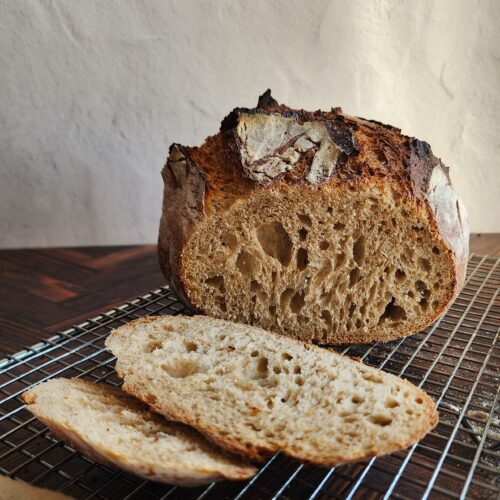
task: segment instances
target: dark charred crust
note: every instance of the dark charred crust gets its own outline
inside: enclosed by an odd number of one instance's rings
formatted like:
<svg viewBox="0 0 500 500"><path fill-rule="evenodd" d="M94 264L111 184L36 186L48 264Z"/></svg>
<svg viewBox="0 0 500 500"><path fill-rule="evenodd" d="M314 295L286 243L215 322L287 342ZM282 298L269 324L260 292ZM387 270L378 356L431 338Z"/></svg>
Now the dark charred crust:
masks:
<svg viewBox="0 0 500 500"><path fill-rule="evenodd" d="M374 124L396 132L399 133L401 132L401 129L395 127L381 122L376 120L361 118L360 116L360 119Z"/></svg>
<svg viewBox="0 0 500 500"><path fill-rule="evenodd" d="M330 120L324 122L325 126L327 129L332 140L346 156L350 156L359 154L359 148L356 142L353 131L350 126L346 125L344 120L336 120L332 121Z"/></svg>
<svg viewBox="0 0 500 500"><path fill-rule="evenodd" d="M409 174L415 194L420 195L420 196L426 193L432 171L435 165L435 160L430 146L427 142L412 138L407 139L407 146L409 150L409 157L408 162L409 170Z"/></svg>
<svg viewBox="0 0 500 500"><path fill-rule="evenodd" d="M393 178L409 194L417 199L425 198L433 168L441 166L448 177L448 169L434 156L428 143L401 135L400 129L377 121L351 117L342 114L341 108L333 108L329 111L315 111L295 110L277 102L269 89L260 96L256 108L235 108L221 123L221 136L224 156L229 167L237 170L248 186L267 188L283 182L288 184L308 182L306 178L314 156L318 149L318 145L306 153L302 153L296 164L289 170L264 181L249 178L242 161L240 140L236 131L241 114L258 115L277 114L293 120L302 125L306 122L323 122L332 141L341 151L329 177L321 178L321 184L336 179L343 182L350 182L364 177ZM294 141L291 141L272 154L281 154ZM259 160L263 163L272 155Z"/></svg>
<svg viewBox="0 0 500 500"><path fill-rule="evenodd" d="M278 102L271 96L271 91L272 90L268 89L260 96L259 97L257 107L258 108L266 110L273 107L278 106L279 106Z"/></svg>

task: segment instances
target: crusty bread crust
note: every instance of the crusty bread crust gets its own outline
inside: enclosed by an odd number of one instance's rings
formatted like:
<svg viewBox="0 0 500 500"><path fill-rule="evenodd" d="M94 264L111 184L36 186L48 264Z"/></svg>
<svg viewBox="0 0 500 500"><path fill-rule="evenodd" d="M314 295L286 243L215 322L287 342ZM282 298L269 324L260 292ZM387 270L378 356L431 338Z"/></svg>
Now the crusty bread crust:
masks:
<svg viewBox="0 0 500 500"><path fill-rule="evenodd" d="M384 192L396 193L412 211L420 213L427 220L432 239L446 250L447 267L453 276L446 285L446 297L436 307L422 315L422 322L408 329L403 322L390 332L381 333L354 331L329 342L360 342L385 341L411 334L425 327L446 311L463 286L467 267L469 231L465 209L451 185L447 167L433 155L430 146L425 142L403 135L399 129L376 122L346 115L338 107L328 112L296 110L278 104L267 91L259 100L257 109L236 108L222 122L220 133L207 139L202 147L187 147L176 144L171 146L169 157L162 173L165 187L158 246L160 265L169 283L187 305L198 312L214 314L214 310L207 310L189 287L187 271L192 265L186 250L190 241L212 217L229 211L234 205L254 200L272 190L300 198L330 192L337 193L339 197L349 196L349 190L360 190L372 187ZM287 118L293 134L295 127L318 125L315 132L318 136L326 130L330 141L337 149L335 154L327 150L325 163L331 166L330 171L318 171L313 176L314 156L307 151L293 166L281 161L279 155L283 155L283 147L277 151L274 163L267 166L261 160L253 162L247 144L243 143L239 131L259 126L270 117Z"/></svg>
<svg viewBox="0 0 500 500"><path fill-rule="evenodd" d="M73 379L54 379L31 389L22 395L23 401L27 404L27 408L59 438L67 442L86 456L111 467L118 467L150 480L185 486L195 486L225 479L243 480L251 477L256 471L254 467L229 456L225 456L193 430L179 424L165 421L147 410L146 406L125 394L120 390L107 385L97 384L75 378ZM43 390L57 390L88 391L89 388L108 399L112 399L114 405L119 405L122 412L134 412L143 418L162 425L165 433L175 433L177 439L198 450L200 459L198 464L192 463L184 469L171 463L176 461L174 451L171 457L164 457L163 463L153 463L143 458L139 444L134 455L129 448L126 453L118 451L124 448L105 441L104 437L100 440L93 436L89 436L86 429L74 419L54 411L48 406L49 401L43 399ZM202 467L199 463L207 463L212 467ZM121 430L126 436L126 425ZM208 461L207 450L212 456ZM47 387L55 384L59 385L55 387Z"/></svg>
<svg viewBox="0 0 500 500"><path fill-rule="evenodd" d="M270 439L266 441L258 440L250 434L236 434L229 429L231 422L221 425L206 416L210 406L210 399L197 400L197 404L205 409L201 416L194 413L191 406L184 407L176 390L180 388L175 382L186 379L169 378L164 371L156 374L151 365L151 358L141 350L142 334L156 345L166 344L162 348L169 352L169 336L181 332L184 342L200 343L200 331L208 331L212 328L223 328L225 333L234 331L235 337L245 338L258 337L278 345L281 353L307 352L309 358L330 356L333 366L336 358L343 363L347 358L336 352L246 325L238 325L204 316L182 317L163 316L138 319L112 332L105 344L117 357L116 371L124 381L123 390L147 403L156 411L171 419L192 425L215 443L231 452L260 461L279 451L302 461L330 467L343 463L348 463L386 454L409 447L430 432L438 424L438 414L435 403L424 391L407 381L381 371L349 358L350 368L357 370L358 365L368 377L372 376L386 381L397 380L401 393L408 392L410 400L418 400L419 417L397 437L393 437L374 446L355 452L347 446L340 445L335 451L321 444L312 452L307 452L302 442L284 443ZM149 383L144 383L142 367L148 365L148 377L154 374L155 382L165 384L161 393L155 391ZM273 414L264 408L254 407L255 415L263 412L272 430ZM253 345L261 355L268 356L270 365L273 358L265 349L265 345ZM301 429L304 415L296 413L296 428ZM301 372L307 383L308 372L303 368ZM218 363L206 375L211 378ZM168 364L169 358L167 354L160 359ZM232 384L241 382L235 375ZM203 379L196 379L196 385L202 383ZM324 427L329 422L321 422ZM389 390L386 397L392 394ZM237 417L243 419L245 415Z"/></svg>

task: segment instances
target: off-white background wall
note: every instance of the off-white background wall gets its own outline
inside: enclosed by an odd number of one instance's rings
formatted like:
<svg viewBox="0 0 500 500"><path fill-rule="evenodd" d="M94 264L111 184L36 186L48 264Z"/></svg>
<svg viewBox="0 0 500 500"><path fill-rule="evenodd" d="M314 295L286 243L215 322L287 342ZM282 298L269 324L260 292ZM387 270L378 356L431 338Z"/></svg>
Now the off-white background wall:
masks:
<svg viewBox="0 0 500 500"><path fill-rule="evenodd" d="M406 133L431 142L434 152L452 166L451 177L468 208L473 232L500 231L499 203L500 191L500 0L473 0L312 0L267 1L205 0L0 0L0 246L84 245L152 242L156 239L162 192L160 172L171 141L195 145L217 130L221 118L235 105L254 106L259 94L270 86L278 101L313 109L341 105L346 112L395 124Z"/></svg>

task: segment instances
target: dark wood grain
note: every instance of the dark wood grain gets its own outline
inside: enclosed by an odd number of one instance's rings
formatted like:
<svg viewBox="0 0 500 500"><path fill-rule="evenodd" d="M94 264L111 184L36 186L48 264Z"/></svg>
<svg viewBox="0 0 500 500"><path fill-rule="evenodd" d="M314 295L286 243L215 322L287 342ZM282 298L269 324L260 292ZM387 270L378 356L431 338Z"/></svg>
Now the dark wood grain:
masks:
<svg viewBox="0 0 500 500"><path fill-rule="evenodd" d="M165 280L159 268L154 244L137 246L6 250L0 251L0 356L15 353L27 345L31 345L72 324L93 315L97 312L121 303L130 298L165 284Z"/></svg>
<svg viewBox="0 0 500 500"><path fill-rule="evenodd" d="M155 245L135 246L4 250L0 252L0 357L17 352L26 346L31 345L70 325L136 296L163 285L165 281L158 266ZM471 236L471 253L500 256L500 234L482 234Z"/></svg>

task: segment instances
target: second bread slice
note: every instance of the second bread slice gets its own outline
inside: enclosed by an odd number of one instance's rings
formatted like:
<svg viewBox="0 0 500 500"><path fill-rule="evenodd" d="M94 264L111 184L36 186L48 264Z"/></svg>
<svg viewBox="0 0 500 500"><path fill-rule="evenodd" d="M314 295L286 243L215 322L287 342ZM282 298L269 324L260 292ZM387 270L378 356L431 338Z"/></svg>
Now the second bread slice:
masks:
<svg viewBox="0 0 500 500"><path fill-rule="evenodd" d="M79 379L60 379L50 380L31 389L22 395L28 405L27 409L46 425L59 437L70 442L84 454L102 463L122 468L147 479L185 486L193 486L223 479L247 479L257 471L251 466L233 457L226 456L197 432L181 424L169 422L151 412L145 405L119 390L104 384L95 384Z"/></svg>
<svg viewBox="0 0 500 500"><path fill-rule="evenodd" d="M124 381L123 389L151 405L154 409L170 418L193 426L221 446L231 451L260 460L278 450L298 459L328 466L392 452L409 446L419 440L436 425L438 418L435 404L426 393L404 380L324 349L256 328L205 317L165 316L138 320L115 330L105 343L117 357L116 369Z"/></svg>

